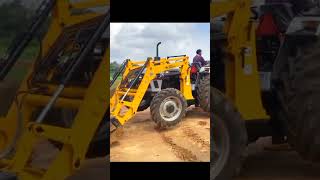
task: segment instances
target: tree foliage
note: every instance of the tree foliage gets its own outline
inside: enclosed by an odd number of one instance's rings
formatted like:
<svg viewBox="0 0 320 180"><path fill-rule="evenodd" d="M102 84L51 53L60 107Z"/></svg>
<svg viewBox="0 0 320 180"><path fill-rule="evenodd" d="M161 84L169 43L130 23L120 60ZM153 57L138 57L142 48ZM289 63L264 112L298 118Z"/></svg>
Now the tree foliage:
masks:
<svg viewBox="0 0 320 180"><path fill-rule="evenodd" d="M116 71L120 66L117 62L113 61L115 62L111 62L110 65L110 72L112 73Z"/></svg>
<svg viewBox="0 0 320 180"><path fill-rule="evenodd" d="M0 38L5 37L12 36L18 33L26 30L30 17L32 13L31 10L22 5L21 0L13 0L15 1L7 2L3 3L0 7L0 20L1 18L0 27Z"/></svg>

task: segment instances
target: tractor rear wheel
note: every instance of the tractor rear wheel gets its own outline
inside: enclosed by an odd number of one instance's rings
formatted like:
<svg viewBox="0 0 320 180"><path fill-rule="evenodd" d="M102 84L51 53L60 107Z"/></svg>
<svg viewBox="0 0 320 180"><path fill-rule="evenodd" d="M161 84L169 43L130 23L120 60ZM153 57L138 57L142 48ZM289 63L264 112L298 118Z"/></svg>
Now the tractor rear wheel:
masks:
<svg viewBox="0 0 320 180"><path fill-rule="evenodd" d="M153 120L161 130L175 125L179 123L185 115L186 113L187 103L183 95L179 90L172 88L168 88L162 90L156 94L151 102L150 108L151 114Z"/></svg>
<svg viewBox="0 0 320 180"><path fill-rule="evenodd" d="M206 75L200 79L199 84L197 90L197 98L201 108L205 111L208 112L210 111L210 75Z"/></svg>
<svg viewBox="0 0 320 180"><path fill-rule="evenodd" d="M283 111L287 116L286 121L288 129L288 141L300 154L305 159L313 161L320 161L320 120L319 122L320 114L320 64L319 60L320 56L320 40L316 41L311 41L304 43L295 43L287 42L284 46L279 57L276 62L275 68L275 74L277 74L276 89L282 103Z"/></svg>
<svg viewBox="0 0 320 180"><path fill-rule="evenodd" d="M239 173L244 159L246 150L247 142L247 133L245 123L242 119L240 114L232 104L225 97L220 91L214 88L211 88L211 99L213 102L211 113L211 117L212 121L211 126L211 150L210 180L228 180Z"/></svg>

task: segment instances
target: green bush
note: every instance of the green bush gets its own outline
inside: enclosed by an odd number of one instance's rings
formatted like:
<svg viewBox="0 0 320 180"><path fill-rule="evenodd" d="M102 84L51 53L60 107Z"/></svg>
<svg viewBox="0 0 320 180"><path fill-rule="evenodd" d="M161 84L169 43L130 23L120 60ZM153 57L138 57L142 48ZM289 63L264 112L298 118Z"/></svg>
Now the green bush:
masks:
<svg viewBox="0 0 320 180"><path fill-rule="evenodd" d="M0 21L1 19L0 28L0 56L2 56L7 50L7 49L10 45L10 44L17 35L28 30L28 25L30 24L31 18L34 12L30 9L29 9L22 5L22 3L18 0L13 0L15 1L6 2L0 5ZM22 59L29 61L34 59L37 55L39 48L38 42L34 40L29 45L25 50L21 58Z"/></svg>

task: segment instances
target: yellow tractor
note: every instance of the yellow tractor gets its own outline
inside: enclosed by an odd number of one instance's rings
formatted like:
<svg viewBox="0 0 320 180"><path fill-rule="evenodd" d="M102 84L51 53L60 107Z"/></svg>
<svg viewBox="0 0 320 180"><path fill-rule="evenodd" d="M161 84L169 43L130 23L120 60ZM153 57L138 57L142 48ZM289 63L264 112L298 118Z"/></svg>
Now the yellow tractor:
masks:
<svg viewBox="0 0 320 180"><path fill-rule="evenodd" d="M6 80L7 75L12 71L14 66L25 49L38 35L40 30L47 29L40 43L40 51L38 56L16 92L6 114L0 118L0 172L15 175L18 179L27 180L60 180L65 179L81 168L85 159L95 157L105 157L109 151L108 142L109 122L107 121L109 92L107 74L109 59L109 44L107 32L110 22L109 2L105 0L72 1L66 0L44 0L40 4L28 28L14 40L7 52L0 62L0 80ZM41 166L34 161L37 157L52 153L53 158ZM39 148L44 141L54 146L57 151L47 151ZM50 26L46 27L48 21Z"/></svg>
<svg viewBox="0 0 320 180"><path fill-rule="evenodd" d="M114 126L118 127L124 124L132 118L139 111L146 110L150 105L152 120L157 124L159 128L165 128L173 126L179 123L185 115L186 109L189 105L193 104L196 98L199 102L200 106L204 109L208 111L209 97L209 80L210 69L209 65L201 68L197 63L189 64L189 59L186 55L176 56L172 56L161 58L158 55L158 50L160 43L157 43L157 55L153 58L149 58L145 61L140 61L126 60L114 75L110 87L114 86L114 82L122 75L121 81L117 87L110 100L110 110L111 120Z"/></svg>
<svg viewBox="0 0 320 180"><path fill-rule="evenodd" d="M212 125L211 168L210 173L211 179L220 180L230 179L239 173L243 162L246 156L246 150L247 144L254 142L260 137L271 136L274 145L288 143L305 159L315 161L320 160L319 125L318 121L319 115L319 92L318 88L319 76L319 27L320 22L317 13L319 9L315 1L293 1L289 5L285 3L272 4L264 4L257 9L252 6L251 0L213 0L211 4L212 42L213 77L211 87L211 111ZM300 15L295 18L295 13Z"/></svg>

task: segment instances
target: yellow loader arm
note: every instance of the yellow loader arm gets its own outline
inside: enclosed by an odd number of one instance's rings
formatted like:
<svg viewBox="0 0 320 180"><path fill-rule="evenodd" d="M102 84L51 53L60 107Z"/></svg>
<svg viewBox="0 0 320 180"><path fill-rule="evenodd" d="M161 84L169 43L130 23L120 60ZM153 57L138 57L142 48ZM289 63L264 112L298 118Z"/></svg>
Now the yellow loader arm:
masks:
<svg viewBox="0 0 320 180"><path fill-rule="evenodd" d="M121 83L117 87L113 95L110 100L110 116L116 119L117 127L124 124L134 116L152 80L156 78L160 74L164 72L175 68L179 68L180 72L180 90L184 96L188 100L193 99L190 78L189 58L186 56L179 57L167 58L162 58L158 60L150 58L146 61L139 61L135 62L129 59L126 64ZM138 82L141 75L144 77L137 84L137 88L127 87L121 87L124 81L127 77L130 72L138 69L138 76L135 76Z"/></svg>
<svg viewBox="0 0 320 180"><path fill-rule="evenodd" d="M224 28L223 32L227 37L227 46L226 48L228 57L225 63L225 71L226 93L227 96L232 99L238 109L241 113L244 119L248 120L269 119L262 104L261 98L260 81L257 65L256 48L256 33L255 35L256 26L254 22L250 21L251 11L250 9L251 5L251 0L228 0L230 1L216 2L212 2L210 7L211 13L211 21L218 17L224 15L226 16L226 20L224 23Z"/></svg>
<svg viewBox="0 0 320 180"><path fill-rule="evenodd" d="M99 60L94 61L90 54L90 46L94 47L97 40L101 38L101 34L110 24L110 13L85 11L75 14L71 11L100 7L109 7L109 0L89 0L78 3L73 3L68 0L52 0L55 4L51 12L51 21L47 32L42 42L42 51L38 58L21 84L15 99L5 117L0 117L0 171L15 174L20 180L61 180L65 179L81 168L96 133L102 123L108 108L109 92L107 74L109 67L109 47L105 47L103 55L99 55ZM33 157L40 154L35 154L37 146L43 139L56 145L58 151L46 168L33 166ZM65 64L64 67L69 67L68 70L62 68L66 76L57 75L60 71L55 71L59 67L56 63L57 52L77 54L76 59L69 58L70 65ZM53 109L61 111L73 111L73 116L64 125L60 115L48 117L48 113ZM93 72L93 76L88 79L81 79L83 74L79 67L83 67L82 63L89 64L97 63L96 67ZM93 35L84 35L86 43L77 39L88 27ZM40 152L45 154L50 152Z"/></svg>

